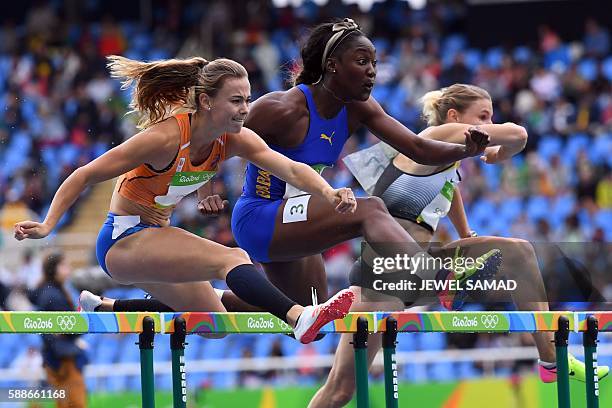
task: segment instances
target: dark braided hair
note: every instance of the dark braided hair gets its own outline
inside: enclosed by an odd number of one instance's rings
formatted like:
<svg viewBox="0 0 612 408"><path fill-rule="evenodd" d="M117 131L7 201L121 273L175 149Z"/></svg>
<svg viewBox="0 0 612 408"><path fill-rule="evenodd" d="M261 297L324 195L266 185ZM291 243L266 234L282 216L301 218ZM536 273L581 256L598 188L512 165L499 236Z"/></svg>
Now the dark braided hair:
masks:
<svg viewBox="0 0 612 408"><path fill-rule="evenodd" d="M295 76L293 80L294 86L300 84L313 84L319 81L324 74L322 64L323 53L327 43L334 33L332 30L333 25L341 20L320 24L313 29L301 49L302 69ZM351 39L345 39L338 46L328 57L335 55L341 55L350 47ZM356 38L364 35L361 31L353 30L344 35Z"/></svg>

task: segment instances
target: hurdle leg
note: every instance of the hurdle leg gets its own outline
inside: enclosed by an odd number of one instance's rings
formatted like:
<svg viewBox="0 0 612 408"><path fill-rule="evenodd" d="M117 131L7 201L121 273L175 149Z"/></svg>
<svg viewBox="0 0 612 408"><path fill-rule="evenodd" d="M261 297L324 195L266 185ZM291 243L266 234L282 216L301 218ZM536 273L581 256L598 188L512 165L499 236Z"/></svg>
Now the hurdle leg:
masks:
<svg viewBox="0 0 612 408"><path fill-rule="evenodd" d="M571 403L570 398L569 377L568 354L569 323L569 319L565 316L560 316L558 322L558 329L555 333L556 363L557 365L557 385L558 407L561 408L570 408Z"/></svg>
<svg viewBox="0 0 612 408"><path fill-rule="evenodd" d="M142 403L142 408L155 408L154 376L153 367L153 356L154 338L155 334L154 329L154 320L147 315L143 320L142 324L143 330L139 335L139 341L141 372L141 381Z"/></svg>
<svg viewBox="0 0 612 408"><path fill-rule="evenodd" d="M356 383L357 405L358 408L365 408L369 407L368 371L367 356L368 321L365 317L360 316L357 321L357 331L353 337L353 344L355 355L355 375Z"/></svg>
<svg viewBox="0 0 612 408"><path fill-rule="evenodd" d="M181 317L179 317L174 320L174 331L171 335L170 340L170 344L172 356L172 371L173 393L173 408L185 408L187 400L186 378L184 352L186 343L185 341L186 335L186 321Z"/></svg>
<svg viewBox="0 0 612 408"><path fill-rule="evenodd" d="M394 317L390 316L386 318L386 330L383 336L384 373L385 387L385 392L386 408L398 408L398 385L397 364L395 359L396 349L397 327L397 321Z"/></svg>
<svg viewBox="0 0 612 408"><path fill-rule="evenodd" d="M587 331L583 333L583 344L585 356L586 382L586 388L587 408L599 408L599 387L597 371L597 348L598 322L595 316L589 316L587 319Z"/></svg>

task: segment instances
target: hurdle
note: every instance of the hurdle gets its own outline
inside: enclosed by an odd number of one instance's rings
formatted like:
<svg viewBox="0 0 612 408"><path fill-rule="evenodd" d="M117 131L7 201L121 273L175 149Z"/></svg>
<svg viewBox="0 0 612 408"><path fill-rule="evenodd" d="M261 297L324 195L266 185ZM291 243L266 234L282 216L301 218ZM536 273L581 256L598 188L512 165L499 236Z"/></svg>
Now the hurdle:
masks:
<svg viewBox="0 0 612 408"><path fill-rule="evenodd" d="M351 313L344 318L329 323L321 329L321 333L353 333L356 365L357 407L364 408L369 406L368 388L367 341L369 334L383 333L383 343L386 407L397 407L399 399L395 350L398 333L432 332L481 333L509 333L547 331L555 333L555 343L558 364L557 383L558 407L570 408L569 376L567 358L568 332L582 332L586 366L589 371L585 385L587 408L599 407L599 390L597 372L597 335L599 331L612 331L612 312L368 312L364 313ZM210 333L237 334L253 334L292 333L291 326L268 313L218 313L196 312L174 313L108 312L83 313L78 312L0 312L0 334L17 333L48 334L97 333L139 333L142 406L148 408L155 407L155 396L152 354L155 334L170 334L170 347L172 351L173 406L185 408L187 400L186 376L184 355L186 335Z"/></svg>

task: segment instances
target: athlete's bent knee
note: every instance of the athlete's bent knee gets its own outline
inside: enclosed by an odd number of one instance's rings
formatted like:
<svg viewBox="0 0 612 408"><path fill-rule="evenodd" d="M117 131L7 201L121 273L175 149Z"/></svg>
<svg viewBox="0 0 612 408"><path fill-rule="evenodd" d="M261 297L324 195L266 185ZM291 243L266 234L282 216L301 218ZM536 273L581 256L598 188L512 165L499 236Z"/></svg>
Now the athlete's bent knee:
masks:
<svg viewBox="0 0 612 408"><path fill-rule="evenodd" d="M246 264L244 263L250 264L251 262L250 258L247 252L241 248L237 247L233 248L230 248L230 252L232 260L235 262L239 262L242 264Z"/></svg>
<svg viewBox="0 0 612 408"><path fill-rule="evenodd" d="M367 223L379 223L384 220L394 221L392 217L388 211L385 204L381 198L377 197L369 197L360 202L358 207L359 213L359 220L362 227Z"/></svg>
<svg viewBox="0 0 612 408"><path fill-rule="evenodd" d="M385 213L389 213L388 212L387 208L384 202L380 197L373 196L365 198L362 204L361 202L360 205L366 204L365 205L368 210L368 212L373 211L380 211Z"/></svg>
<svg viewBox="0 0 612 408"><path fill-rule="evenodd" d="M252 264L249 256L247 252L240 248L228 248L225 252L219 255L223 261L223 265L219 272L221 276L218 278L224 279L227 274L233 269L239 265Z"/></svg>
<svg viewBox="0 0 612 408"><path fill-rule="evenodd" d="M515 253L518 258L523 259L528 259L535 256L535 251L533 246L530 242L523 239L517 238L509 238L509 245L511 250ZM503 248L504 250L509 248Z"/></svg>

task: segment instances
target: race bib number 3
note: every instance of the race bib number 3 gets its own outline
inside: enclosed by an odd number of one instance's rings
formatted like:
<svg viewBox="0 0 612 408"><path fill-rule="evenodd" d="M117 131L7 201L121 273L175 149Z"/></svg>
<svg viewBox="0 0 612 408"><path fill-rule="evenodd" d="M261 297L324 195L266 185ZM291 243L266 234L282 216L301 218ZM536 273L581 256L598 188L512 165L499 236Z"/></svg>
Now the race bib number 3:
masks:
<svg viewBox="0 0 612 408"><path fill-rule="evenodd" d="M283 212L283 224L289 223L305 221L307 220L307 209L309 200L311 196L309 195L305 195L303 196L295 197L288 199L285 205Z"/></svg>

